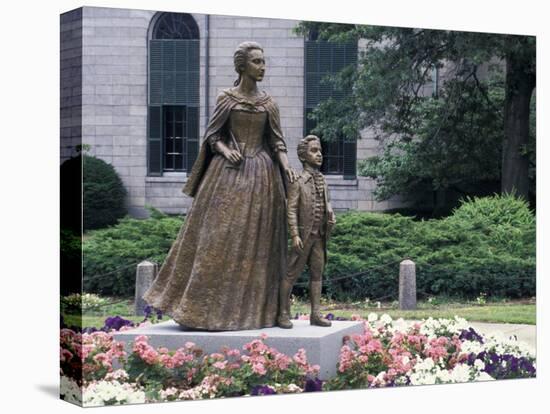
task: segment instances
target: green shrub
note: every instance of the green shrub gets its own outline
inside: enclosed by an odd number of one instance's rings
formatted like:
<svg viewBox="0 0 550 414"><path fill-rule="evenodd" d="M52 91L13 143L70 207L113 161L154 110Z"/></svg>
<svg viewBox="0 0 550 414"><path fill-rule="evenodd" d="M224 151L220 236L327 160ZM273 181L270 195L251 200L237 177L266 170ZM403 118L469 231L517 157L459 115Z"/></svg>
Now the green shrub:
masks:
<svg viewBox="0 0 550 414"><path fill-rule="evenodd" d="M83 244L84 290L106 295L127 296L134 296L136 265L147 258L161 265L173 242L182 224L182 217L170 217L155 210L149 219L135 219L127 217L120 220L118 224L110 228L91 231Z"/></svg>
<svg viewBox="0 0 550 414"><path fill-rule="evenodd" d="M465 299L474 299L483 293L489 296L516 298L534 296L536 292L535 218L525 203L510 196L493 197L467 200L447 218L419 221L396 214L350 212L338 215L336 225L328 245L328 262L325 272L324 290L327 295L336 300L395 300L398 296L399 262L408 256L417 264L417 289L419 298L440 295ZM83 249L84 273L85 291L126 296L133 296L136 264L147 257L161 265L183 221L155 212L149 220L138 220L125 218L112 228L90 232ZM294 290L294 294L302 296L307 294L308 273L304 272ZM93 276L111 272L115 273L99 278Z"/></svg>
<svg viewBox="0 0 550 414"><path fill-rule="evenodd" d="M83 176L83 224L84 230L102 228L116 223L118 219L126 215L127 211L125 205L125 201L126 191L120 178L116 172L113 166L98 158L92 156L84 155L82 160Z"/></svg>
<svg viewBox="0 0 550 414"><path fill-rule="evenodd" d="M408 256L417 264L417 286L419 298L435 295L444 295L463 298L476 298L481 292L491 296L522 297L535 295L536 258L535 253L535 219L525 202L508 195L465 200L448 218L436 220L418 221L398 215L352 212L339 215L337 224L328 246L329 260L325 274L325 292L336 300L381 299L386 300L397 299L398 293L399 261ZM345 274L353 274L363 271L367 273L344 279Z"/></svg>

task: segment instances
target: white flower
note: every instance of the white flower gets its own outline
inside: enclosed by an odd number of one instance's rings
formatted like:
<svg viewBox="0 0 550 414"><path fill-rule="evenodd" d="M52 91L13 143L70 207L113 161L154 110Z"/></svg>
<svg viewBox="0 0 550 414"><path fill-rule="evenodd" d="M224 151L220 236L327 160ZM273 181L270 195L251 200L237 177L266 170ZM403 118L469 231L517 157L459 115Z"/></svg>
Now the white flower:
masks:
<svg viewBox="0 0 550 414"><path fill-rule="evenodd" d="M65 401L79 405L83 404L82 403L82 391L76 382L65 375L61 375L60 384L60 394Z"/></svg>
<svg viewBox="0 0 550 414"><path fill-rule="evenodd" d="M299 393L303 391L300 387L295 384L290 384L284 388L285 392L290 393Z"/></svg>
<svg viewBox="0 0 550 414"><path fill-rule="evenodd" d="M378 317L378 315L376 313L372 312L370 314L369 312L368 318L367 316L368 322L373 322L377 321Z"/></svg>
<svg viewBox="0 0 550 414"><path fill-rule="evenodd" d="M432 385L436 383L436 376L430 373L425 373L421 372L423 373L416 373L412 374L410 378L412 386L413 385Z"/></svg>
<svg viewBox="0 0 550 414"><path fill-rule="evenodd" d="M476 381L486 381L495 380L495 378L491 377L488 373L484 372L479 372L476 378Z"/></svg>
<svg viewBox="0 0 550 414"><path fill-rule="evenodd" d="M485 369L485 364L482 360L478 359L477 358L474 362L474 367L479 371L481 371Z"/></svg>
<svg viewBox="0 0 550 414"><path fill-rule="evenodd" d="M392 318L387 314L383 314L380 319L380 320L384 325L388 325L392 322Z"/></svg>
<svg viewBox="0 0 550 414"><path fill-rule="evenodd" d="M438 370L436 376L439 381L439 382L444 383L452 382L452 377L449 371L445 369L443 370Z"/></svg>
<svg viewBox="0 0 550 414"><path fill-rule="evenodd" d="M477 354L481 353L484 349L484 345L476 341L464 341L461 346L461 351L464 353L472 353Z"/></svg>
<svg viewBox="0 0 550 414"><path fill-rule="evenodd" d="M427 358L417 363L416 368L420 370L426 370L428 371L434 368L435 366L434 362L432 358Z"/></svg>
<svg viewBox="0 0 550 414"><path fill-rule="evenodd" d="M176 398L179 391L177 388L173 387L169 387L169 388L160 391L160 396L162 400L166 400Z"/></svg>
<svg viewBox="0 0 550 414"><path fill-rule="evenodd" d="M117 381L100 381L98 382L93 382L84 389L83 396L83 406L89 407L93 406L110 405L122 404L145 403L145 393L135 384L122 384Z"/></svg>
<svg viewBox="0 0 550 414"><path fill-rule="evenodd" d="M399 319L393 322L392 331L393 332L400 332L405 333L408 331L409 325L403 318L399 318Z"/></svg>
<svg viewBox="0 0 550 414"><path fill-rule="evenodd" d="M471 371L470 367L466 364L460 363L462 364L457 364L451 372L450 371L451 382L455 382L458 383L463 382L467 382L471 380Z"/></svg>
<svg viewBox="0 0 550 414"><path fill-rule="evenodd" d="M114 371L106 374L104 379L107 381L114 380L121 382L128 381L129 377L126 371L122 369L118 369Z"/></svg>

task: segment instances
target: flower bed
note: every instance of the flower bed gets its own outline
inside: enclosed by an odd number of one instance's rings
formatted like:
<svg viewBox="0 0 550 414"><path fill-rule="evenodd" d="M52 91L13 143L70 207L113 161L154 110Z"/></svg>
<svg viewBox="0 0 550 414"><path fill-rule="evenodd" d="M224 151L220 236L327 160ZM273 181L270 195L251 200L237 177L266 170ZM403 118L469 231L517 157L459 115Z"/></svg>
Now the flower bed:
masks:
<svg viewBox="0 0 550 414"><path fill-rule="evenodd" d="M124 350L124 344L113 340L112 331L80 332L65 328L61 330L61 395L65 400L86 406L93 406L213 398L252 395L262 395L409 385L448 383L514 378L527 378L536 376L535 351L515 340L495 336L485 337L474 331L464 319L430 319L413 324L372 313L364 322L364 333L346 337L340 352L337 375L324 383L317 378L319 367L309 365L303 348L292 356L284 355L266 344L264 335L244 345L242 350L225 348L218 353L206 354L190 341L177 350L151 347L146 336L137 336L128 355ZM116 326L123 330L133 329L117 318ZM118 360L121 369L113 369L113 363Z"/></svg>

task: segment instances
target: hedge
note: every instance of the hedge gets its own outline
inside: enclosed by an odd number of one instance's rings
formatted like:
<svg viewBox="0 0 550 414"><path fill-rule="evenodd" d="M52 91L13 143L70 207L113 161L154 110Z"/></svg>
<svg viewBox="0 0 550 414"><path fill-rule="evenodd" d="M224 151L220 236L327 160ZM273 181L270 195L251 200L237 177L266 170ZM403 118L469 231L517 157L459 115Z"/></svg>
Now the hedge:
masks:
<svg viewBox="0 0 550 414"><path fill-rule="evenodd" d="M121 219L117 225L106 229L102 229L88 232L84 239L83 248L83 255L84 290L87 292L119 296L134 296L136 267L139 262L148 259L161 265L183 222L182 217L170 217L153 209L150 219L136 219L128 217Z"/></svg>
<svg viewBox="0 0 550 414"><path fill-rule="evenodd" d="M417 265L417 286L419 298L438 295L467 299L476 297L481 293L491 296L517 298L534 296L536 268L535 218L525 202L508 195L465 200L450 216L443 219L418 221L398 214L351 212L340 214L328 246L328 262L325 273L324 294L336 300L397 300L399 262L409 256ZM123 219L119 225L109 229L93 231L84 243L85 289L92 292L132 296L134 291L135 265L118 271L111 277L87 281L91 275L111 272L121 267L134 264L148 257L161 264L183 220L158 214L148 220ZM307 294L307 274L302 274L293 292L299 296Z"/></svg>

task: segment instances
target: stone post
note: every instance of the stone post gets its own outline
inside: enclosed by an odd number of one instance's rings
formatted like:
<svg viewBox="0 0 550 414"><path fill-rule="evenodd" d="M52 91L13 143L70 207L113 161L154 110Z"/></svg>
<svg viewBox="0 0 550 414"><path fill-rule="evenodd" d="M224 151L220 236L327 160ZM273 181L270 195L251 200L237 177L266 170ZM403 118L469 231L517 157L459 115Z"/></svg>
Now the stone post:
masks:
<svg viewBox="0 0 550 414"><path fill-rule="evenodd" d="M399 286L399 310L412 310L416 309L416 274L415 263L409 259L405 259L400 263Z"/></svg>
<svg viewBox="0 0 550 414"><path fill-rule="evenodd" d="M148 305L142 297L142 296L149 288L152 284L156 276L157 272L157 264L147 261L143 261L137 265L136 275L135 296L134 309L135 315L140 316L144 314L144 308Z"/></svg>

